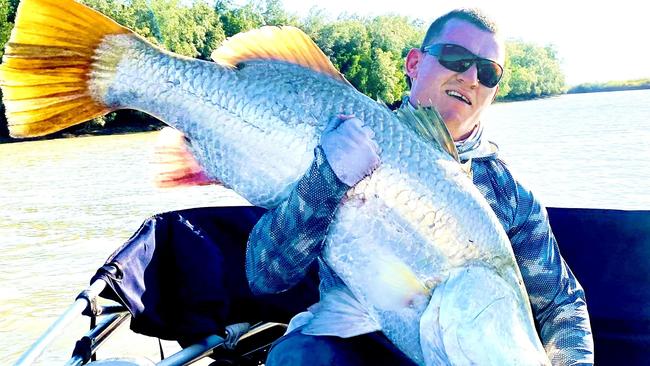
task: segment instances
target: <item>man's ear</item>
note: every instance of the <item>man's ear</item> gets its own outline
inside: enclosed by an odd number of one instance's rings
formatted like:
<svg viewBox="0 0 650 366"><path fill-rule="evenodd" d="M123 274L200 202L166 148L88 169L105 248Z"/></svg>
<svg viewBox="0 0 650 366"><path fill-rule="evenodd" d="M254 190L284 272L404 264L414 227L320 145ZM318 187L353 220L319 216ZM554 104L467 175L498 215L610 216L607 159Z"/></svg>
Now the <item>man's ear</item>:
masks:
<svg viewBox="0 0 650 366"><path fill-rule="evenodd" d="M417 75L418 68L421 61L424 55L420 50L416 48L412 48L409 52L406 57L405 68L406 75L410 77L412 81Z"/></svg>

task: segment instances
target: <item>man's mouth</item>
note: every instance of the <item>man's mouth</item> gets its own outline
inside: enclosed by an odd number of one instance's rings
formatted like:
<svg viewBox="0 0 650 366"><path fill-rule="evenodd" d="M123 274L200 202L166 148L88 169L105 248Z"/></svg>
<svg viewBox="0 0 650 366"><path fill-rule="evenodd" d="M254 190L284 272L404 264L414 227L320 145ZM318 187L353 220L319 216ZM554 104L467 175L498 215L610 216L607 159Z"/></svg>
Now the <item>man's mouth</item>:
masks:
<svg viewBox="0 0 650 366"><path fill-rule="evenodd" d="M456 91L452 90L448 90L447 89L446 94L459 100L471 106L472 104L468 98L460 93Z"/></svg>

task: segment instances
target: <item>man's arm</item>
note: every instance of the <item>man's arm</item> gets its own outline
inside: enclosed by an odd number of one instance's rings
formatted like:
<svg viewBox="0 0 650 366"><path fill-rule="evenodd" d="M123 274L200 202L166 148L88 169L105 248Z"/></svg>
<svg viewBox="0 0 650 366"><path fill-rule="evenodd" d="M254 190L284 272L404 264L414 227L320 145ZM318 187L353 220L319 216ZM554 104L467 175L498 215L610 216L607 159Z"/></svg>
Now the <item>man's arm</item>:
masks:
<svg viewBox="0 0 650 366"><path fill-rule="evenodd" d="M263 216L254 227L249 237L246 254L246 272L251 290L255 293L276 293L289 289L303 278L312 262L320 253L323 242L337 206L349 187L338 179L329 165L321 147L316 147L315 152L315 159L309 170L299 181L286 200Z"/></svg>
<svg viewBox="0 0 650 366"><path fill-rule="evenodd" d="M593 340L584 291L561 256L554 236L551 229L546 210L533 196L530 192L517 183L517 205L513 228L507 233L510 237L539 328L542 342L553 365L593 365Z"/></svg>
<svg viewBox="0 0 650 366"><path fill-rule="evenodd" d="M299 181L286 200L263 216L254 227L249 237L246 253L246 273L251 290L255 293L276 293L289 289L304 277L308 268L320 254L323 242L339 203L349 188L371 172L379 164L378 149L372 138L373 134L361 121L351 116L339 116L328 125L321 138L321 145L315 149L315 159L308 171Z"/></svg>

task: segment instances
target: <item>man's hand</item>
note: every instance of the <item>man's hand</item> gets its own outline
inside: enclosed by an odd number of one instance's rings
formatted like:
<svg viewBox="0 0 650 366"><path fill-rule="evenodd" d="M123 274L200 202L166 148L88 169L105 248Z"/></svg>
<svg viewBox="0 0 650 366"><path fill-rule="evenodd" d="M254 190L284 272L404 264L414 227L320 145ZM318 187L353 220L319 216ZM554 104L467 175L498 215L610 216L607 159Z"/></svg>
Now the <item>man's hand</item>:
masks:
<svg viewBox="0 0 650 366"><path fill-rule="evenodd" d="M349 186L353 186L365 177L369 175L380 165L379 150L377 143L373 140L374 136L374 132L368 127L363 125L362 121L350 115L339 115L331 120L321 136L321 146L329 163L337 177L344 183Z"/></svg>

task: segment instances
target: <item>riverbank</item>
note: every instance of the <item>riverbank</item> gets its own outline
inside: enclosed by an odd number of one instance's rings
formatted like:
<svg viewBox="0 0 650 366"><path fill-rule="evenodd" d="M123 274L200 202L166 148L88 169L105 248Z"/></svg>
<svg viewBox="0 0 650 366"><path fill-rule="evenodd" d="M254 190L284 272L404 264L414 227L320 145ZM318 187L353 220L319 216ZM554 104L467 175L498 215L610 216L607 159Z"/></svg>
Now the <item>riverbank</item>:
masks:
<svg viewBox="0 0 650 366"><path fill-rule="evenodd" d="M0 144L5 143L10 143L34 141L49 140L54 139L110 135L119 135L155 131L159 130L165 126L163 122L152 120L145 123L140 122L136 123L132 123L115 121L109 126L103 126L96 124L88 123L44 136L31 138L24 138L16 139L4 136L0 136Z"/></svg>
<svg viewBox="0 0 650 366"><path fill-rule="evenodd" d="M567 90L567 94L591 93L596 92L626 91L637 90L643 90L650 89L650 79L635 79L637 80L616 81L612 81L604 83L587 83L574 86Z"/></svg>
<svg viewBox="0 0 650 366"><path fill-rule="evenodd" d="M625 91L642 90L646 90L650 89L650 84L646 85L634 86L622 86L604 87L591 89L587 88L573 88L567 91L567 94L580 94L589 93L610 92Z"/></svg>

